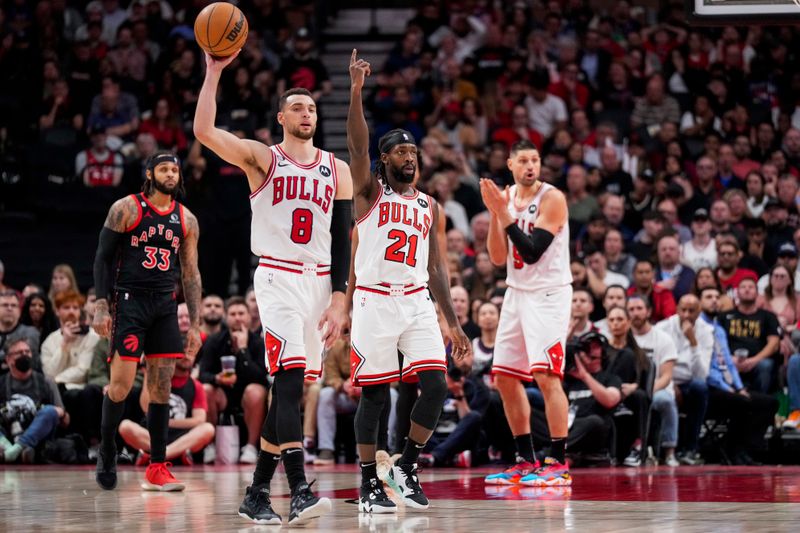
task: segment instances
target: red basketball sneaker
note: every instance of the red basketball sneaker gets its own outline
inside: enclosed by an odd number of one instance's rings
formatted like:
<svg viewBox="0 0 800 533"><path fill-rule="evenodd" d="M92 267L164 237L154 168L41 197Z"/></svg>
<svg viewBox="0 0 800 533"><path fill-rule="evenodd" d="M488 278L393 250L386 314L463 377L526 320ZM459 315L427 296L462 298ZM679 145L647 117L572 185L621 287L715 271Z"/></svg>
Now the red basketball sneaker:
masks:
<svg viewBox="0 0 800 533"><path fill-rule="evenodd" d="M164 463L151 463L147 468L145 475L145 480L141 485L144 490L165 492L172 491L184 491L185 485L174 478L168 469L172 464L168 462Z"/></svg>

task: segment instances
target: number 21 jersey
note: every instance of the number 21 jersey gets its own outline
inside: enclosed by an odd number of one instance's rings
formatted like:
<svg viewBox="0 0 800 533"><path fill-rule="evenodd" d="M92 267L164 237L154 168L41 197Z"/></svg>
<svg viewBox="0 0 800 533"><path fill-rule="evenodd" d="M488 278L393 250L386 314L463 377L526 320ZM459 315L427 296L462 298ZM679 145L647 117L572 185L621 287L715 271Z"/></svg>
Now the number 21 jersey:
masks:
<svg viewBox="0 0 800 533"><path fill-rule="evenodd" d="M356 251L355 264L356 279L359 286L373 286L383 284L417 286L426 286L428 279L429 238L433 221L432 201L430 197L415 190L412 196L403 196L386 187L382 187L379 196L369 211L357 221L359 243Z"/></svg>
<svg viewBox="0 0 800 533"><path fill-rule="evenodd" d="M330 231L333 203L336 193L337 179L334 154L318 149L315 160L309 164L300 164L289 157L279 145L269 147L272 152L272 161L264 183L250 195L252 215L251 230L251 250L257 256L301 262L330 265L331 252L331 235Z"/></svg>

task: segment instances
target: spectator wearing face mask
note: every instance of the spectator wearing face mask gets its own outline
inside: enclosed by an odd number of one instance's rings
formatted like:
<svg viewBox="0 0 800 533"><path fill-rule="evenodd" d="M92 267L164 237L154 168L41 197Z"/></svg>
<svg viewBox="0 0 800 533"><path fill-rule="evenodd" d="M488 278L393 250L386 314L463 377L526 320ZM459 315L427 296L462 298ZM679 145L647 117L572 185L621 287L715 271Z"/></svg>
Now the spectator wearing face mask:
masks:
<svg viewBox="0 0 800 533"><path fill-rule="evenodd" d="M54 381L33 369L33 352L27 340L19 339L9 344L7 356L10 371L0 378L0 424L0 448L3 463L14 463L19 459L28 464L36 461L36 448L54 435L56 429L59 425L66 427L69 422L69 416L65 410L57 387Z"/></svg>

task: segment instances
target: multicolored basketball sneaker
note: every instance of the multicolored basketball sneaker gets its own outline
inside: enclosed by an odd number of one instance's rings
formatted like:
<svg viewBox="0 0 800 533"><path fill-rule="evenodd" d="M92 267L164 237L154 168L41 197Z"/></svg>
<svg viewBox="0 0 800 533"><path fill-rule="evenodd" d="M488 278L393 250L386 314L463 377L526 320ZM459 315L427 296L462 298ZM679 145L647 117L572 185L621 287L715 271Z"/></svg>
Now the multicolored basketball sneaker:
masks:
<svg viewBox="0 0 800 533"><path fill-rule="evenodd" d="M563 464L550 457L547 456L542 467L527 475L520 479L519 483L523 485L538 487L571 486L572 480L569 471L568 465Z"/></svg>
<svg viewBox="0 0 800 533"><path fill-rule="evenodd" d="M541 467L539 461L532 463L525 461L521 461L500 473L489 475L485 477L485 483L492 485L514 485L519 483L521 479L529 475Z"/></svg>

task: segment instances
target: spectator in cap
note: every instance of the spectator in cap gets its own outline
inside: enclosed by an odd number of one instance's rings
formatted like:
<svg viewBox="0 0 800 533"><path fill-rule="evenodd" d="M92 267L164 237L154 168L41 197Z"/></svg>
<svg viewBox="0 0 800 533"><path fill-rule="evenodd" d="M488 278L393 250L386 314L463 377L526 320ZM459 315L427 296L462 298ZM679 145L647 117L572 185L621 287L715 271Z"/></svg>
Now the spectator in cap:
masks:
<svg viewBox="0 0 800 533"><path fill-rule="evenodd" d="M774 251L772 254L767 248L767 230L766 225L763 219L760 218L756 219L745 219L745 230L747 247L743 256L740 262L740 266L753 271L760 276L766 274L769 269L766 262L767 257L772 257L771 263L774 263Z"/></svg>
<svg viewBox="0 0 800 533"><path fill-rule="evenodd" d="M656 240L662 233L667 225L666 221L662 215L655 211L646 211L643 215L643 229L637 233L630 248L630 252L638 259L648 259L654 256Z"/></svg>
<svg viewBox="0 0 800 533"><path fill-rule="evenodd" d="M692 239L681 245L681 262L693 270L696 271L703 267L709 267L715 270L717 263L716 244L711 237L711 225L709 219L708 211L704 208L700 208L695 211L692 217L691 224Z"/></svg>
<svg viewBox="0 0 800 533"><path fill-rule="evenodd" d="M783 266L787 268L790 274L795 291L800 292L800 272L797 268L798 264L798 250L794 242L789 241L781 244L778 248L775 266ZM770 274L763 274L758 281L758 291L760 295L765 294L766 288L770 281Z"/></svg>
<svg viewBox="0 0 800 533"><path fill-rule="evenodd" d="M794 229L788 224L789 218L789 211L785 204L776 199L767 202L763 216L767 227L767 236L765 254L765 260L769 264L775 261L775 253L780 245L785 242L792 240Z"/></svg>

